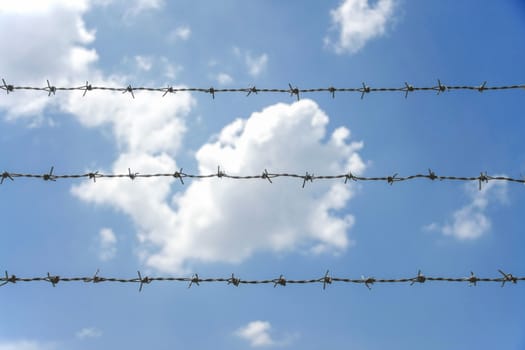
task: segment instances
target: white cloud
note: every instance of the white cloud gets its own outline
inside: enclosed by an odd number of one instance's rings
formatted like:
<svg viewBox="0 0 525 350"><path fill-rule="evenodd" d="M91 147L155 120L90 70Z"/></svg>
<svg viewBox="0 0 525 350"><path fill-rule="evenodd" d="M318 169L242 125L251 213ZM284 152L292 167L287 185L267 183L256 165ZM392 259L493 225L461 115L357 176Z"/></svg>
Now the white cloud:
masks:
<svg viewBox="0 0 525 350"><path fill-rule="evenodd" d="M227 85L232 83L233 81L233 79L229 74L225 73L221 72L223 73L219 73L216 77L217 82L221 85Z"/></svg>
<svg viewBox="0 0 525 350"><path fill-rule="evenodd" d="M335 214L343 209L353 194L352 185L341 182L316 181L301 191L302 182L276 178L273 184L263 181L242 182L224 179L194 181L170 198L172 178L156 179L125 181L99 181L95 184L87 182L73 188L73 194L86 201L110 205L131 216L137 227L147 265L162 271L177 272L186 271L191 261L239 263L260 251L272 252L300 250L316 253L342 251L352 243L346 236L354 221L353 216ZM301 173L307 170L322 173L362 172L365 166L357 153L363 143L347 142L350 134L346 128L338 128L325 142L328 117L312 100L302 100L291 105L277 104L254 114L248 119L239 119L224 128L215 141L205 144L196 154L199 171L203 173L216 173L218 163L230 174L260 174L264 168L276 172L289 171ZM131 164L137 172L174 172L177 168L174 159L164 153L155 156L145 153L131 152L120 156L113 166L113 171L125 172Z"/></svg>
<svg viewBox="0 0 525 350"><path fill-rule="evenodd" d="M88 327L90 328L84 328L76 332L75 336L80 339L91 338L97 338L102 336L102 332L98 329L93 327Z"/></svg>
<svg viewBox="0 0 525 350"><path fill-rule="evenodd" d="M48 343L44 343L31 340L20 340L12 341L0 340L0 350L51 350L57 348L53 345Z"/></svg>
<svg viewBox="0 0 525 350"><path fill-rule="evenodd" d="M167 40L170 42L175 42L181 40L185 41L188 40L191 34L191 30L189 26L180 26L168 33Z"/></svg>
<svg viewBox="0 0 525 350"><path fill-rule="evenodd" d="M32 1L30 7L27 2L18 2L4 1L0 13L0 42L2 42L2 51L7 54L0 55L0 65L7 83L22 85L46 86L46 79L51 79L51 85L81 85L90 74L93 64L99 59L95 50L86 48L85 45L92 43L95 37L94 32L87 29L82 17L89 8L89 1L52 1L48 2ZM45 107L53 105L57 106L60 102L60 95L49 97L44 93L31 92L28 98L28 92L15 91L6 98L0 99L0 108L6 109L8 119L24 116L33 118L37 115L41 115Z"/></svg>
<svg viewBox="0 0 525 350"><path fill-rule="evenodd" d="M119 148L125 152L138 153L146 152L155 154L163 152L176 152L180 146L186 129L184 118L189 112L194 104L194 100L189 93L183 93L171 94L163 98L160 93L148 92L137 92L134 100L129 93L123 94L119 92L112 93L107 91L102 92L92 91L84 98L81 93L71 94L62 107L63 110L76 116L83 125L90 127L96 127L111 124ZM112 86L125 86L125 82L104 81L100 78L101 84ZM134 164L128 164L125 169L129 166L134 166Z"/></svg>
<svg viewBox="0 0 525 350"><path fill-rule="evenodd" d="M254 55L249 51L244 51L237 47L233 47L233 51L234 55L243 60L247 68L248 72L252 77L258 77L261 73L265 71L268 63L268 54L264 53L260 55Z"/></svg>
<svg viewBox="0 0 525 350"><path fill-rule="evenodd" d="M124 180L99 179L96 183L87 182L72 188L72 193L82 200L112 207L131 217L137 228L141 253L148 265L163 271L186 271L192 262L241 262L258 252L284 252L295 251L339 253L352 243L347 234L354 221L353 215L341 212L354 193L352 187L341 182L317 181L301 190L301 182L278 178L272 185L265 181L247 183L227 179L194 181L181 188L174 178ZM350 133L346 128L340 128L330 135L325 135L329 117L313 102L306 99L293 104L277 104L254 114L247 119L240 119L225 127L215 140L203 145L196 155L199 172L215 172L218 164L229 173L260 173L265 167L270 171L330 173L351 171L357 174L365 168L357 152L363 144L349 141ZM163 99L159 93L140 91L134 100L129 93L89 91L85 97L77 91L70 93L60 92L53 98L44 96L36 107L23 111L34 115L50 105L70 114L86 127L111 127L120 153L108 172L126 172L129 167L135 172L172 172L178 169L175 159L186 131L185 118L196 103L189 93L172 94ZM51 74L55 84L76 85L87 76L98 85L121 87L127 85L125 77L106 77L93 66L97 59L96 52L84 48L94 40L94 34L85 28L82 16L88 7L57 6L44 12L30 11L15 20L1 12L0 28L9 22L22 31L6 29L0 32L4 45L28 51L17 62L6 55L0 56L0 63L10 72L25 74L29 83L37 82ZM20 108L30 104L22 92L16 91L7 98L0 100L11 115L20 116ZM40 22L47 46L41 61L33 62L42 49L23 28L31 27ZM15 43L26 41L28 45L16 47ZM39 100L31 96L30 101ZM175 189L183 190L174 194Z"/></svg>
<svg viewBox="0 0 525 350"><path fill-rule="evenodd" d="M328 37L325 38L325 44L333 49L339 54L347 52L351 53L355 53L363 48L368 41L385 34L387 25L392 18L395 5L395 0L377 0L374 5L369 4L369 0L344 0L338 8L330 11L333 27L339 31L339 38L334 42Z"/></svg>
<svg viewBox="0 0 525 350"><path fill-rule="evenodd" d="M137 66L138 69L145 71L150 71L153 65L153 61L152 57L148 56L145 56L137 55L133 58L135 58L135 62Z"/></svg>
<svg viewBox="0 0 525 350"><path fill-rule="evenodd" d="M422 228L427 231L438 231L445 235L452 236L459 240L474 240L482 236L491 229L491 221L486 212L489 202L503 203L507 203L507 183L493 181L482 185L482 189L478 190L478 184L469 182L465 188L471 200L468 204L455 211L452 215L452 219L443 225L432 223Z"/></svg>
<svg viewBox="0 0 525 350"><path fill-rule="evenodd" d="M115 257L117 250L116 246L117 238L112 229L108 228L102 228L99 232L98 240L99 242L99 258L103 261L107 261L112 259Z"/></svg>
<svg viewBox="0 0 525 350"><path fill-rule="evenodd" d="M266 321L258 321L253 321L242 327L237 330L234 334L239 337L249 342L251 347L255 347L270 346L275 343L271 337L269 332L271 328L271 324Z"/></svg>

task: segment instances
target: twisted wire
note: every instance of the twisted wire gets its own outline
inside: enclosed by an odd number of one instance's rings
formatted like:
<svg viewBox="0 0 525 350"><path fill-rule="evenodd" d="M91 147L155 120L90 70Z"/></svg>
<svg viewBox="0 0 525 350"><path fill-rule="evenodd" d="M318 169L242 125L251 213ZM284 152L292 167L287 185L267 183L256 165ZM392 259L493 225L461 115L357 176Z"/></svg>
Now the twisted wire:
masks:
<svg viewBox="0 0 525 350"><path fill-rule="evenodd" d="M5 171L0 174L0 184L3 184L5 180L9 180L13 181L18 178L40 179L53 182L60 179L79 179L83 178L93 180L95 183L97 179L105 178L122 179L154 178L165 177L179 179L182 185L185 178L194 179L226 178L236 180L246 180L261 179L266 180L270 183L273 183L272 179L281 178L296 178L302 181L303 189L307 183L316 180L330 180L343 179L345 184L349 181L376 181L385 182L391 185L397 182L401 182L419 179L424 179L446 181L478 181L480 191L483 184L492 181L504 181L525 184L525 178L516 178L505 176L493 176L489 175L485 172L480 172L479 176L458 176L438 175L433 171L428 168L428 173L422 173L406 176L400 176L396 173L388 176L372 177L357 176L350 172L342 174L326 175L315 175L306 171L305 174L289 173L270 173L265 169L261 174L245 175L229 175L218 166L216 173L202 174L192 174L183 172L182 168L178 171L167 173L143 173L133 172L129 167L127 173L101 173L97 171L85 173L67 174L53 174L54 167L51 167L49 172L41 174L35 173L20 173Z"/></svg>
<svg viewBox="0 0 525 350"><path fill-rule="evenodd" d="M156 92L161 93L163 97L168 94L179 92L197 92L210 94L214 100L216 94L225 93L243 93L247 96L254 95L261 93L275 93L288 94L298 100L302 94L328 92L334 99L337 93L357 93L361 95L362 100L366 94L374 92L403 92L406 99L410 93L418 91L434 91L438 94L448 91L463 90L483 92L486 91L495 91L525 89L525 84L502 85L496 86L488 86L486 81L479 85L445 85L438 79L436 85L422 86L415 86L405 82L404 85L397 87L373 87L369 86L363 82L360 87L334 87L334 86L315 88L299 88L288 83L288 88L258 88L254 86L235 88L222 88L174 87L170 85L163 87L155 87L135 86L129 85L125 87L101 86L92 85L87 80L84 85L76 86L57 87L53 85L47 80L47 86L21 86L8 83L2 78L2 85L0 85L0 89L5 90L7 94L20 90L42 91L51 96L60 91L83 91L83 96L86 96L87 92L96 90L127 93L133 98L135 98L135 92L140 91Z"/></svg>
<svg viewBox="0 0 525 350"><path fill-rule="evenodd" d="M380 278L368 277L354 278L334 277L330 275L328 270L322 277L307 279L286 279L282 273L278 278L250 280L237 277L232 272L231 277L225 277L201 278L198 274L194 274L190 277L177 277L163 276L155 277L143 276L140 271L137 271L137 277L131 278L121 278L105 277L99 276L99 269L93 276L75 277L62 277L58 275L53 275L48 272L46 276L28 277L20 277L5 271L5 277L0 278L0 287L9 284L15 284L21 282L46 282L51 283L53 287L62 282L107 283L105 282L124 283L132 283L139 284L139 291L142 291L144 285L154 282L179 282L188 284L188 288L201 283L224 283L237 287L243 284L255 285L264 284L273 284L274 288L278 286L284 287L291 284L322 284L324 290L329 285L337 283L354 284L362 284L369 289L375 284L397 284L408 283L412 285L429 281L468 283L469 285L476 286L478 282L484 282L501 283L501 287L504 287L506 283L517 284L518 281L524 281L525 277L518 277L500 270L497 271L502 275L498 277L477 277L472 271L468 277L438 277L426 276L419 270L416 276L400 278Z"/></svg>

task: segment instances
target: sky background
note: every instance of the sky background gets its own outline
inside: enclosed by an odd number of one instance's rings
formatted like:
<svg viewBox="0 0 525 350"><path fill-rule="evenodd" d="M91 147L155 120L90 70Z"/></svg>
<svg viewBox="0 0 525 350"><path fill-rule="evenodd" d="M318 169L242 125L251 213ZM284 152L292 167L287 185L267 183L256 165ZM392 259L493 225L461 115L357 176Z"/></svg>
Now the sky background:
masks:
<svg viewBox="0 0 525 350"><path fill-rule="evenodd" d="M522 209L525 205L523 184L490 182L479 191L476 183L419 180L389 185L383 182L314 181L302 188L300 179L239 181L224 179L179 182L172 178L44 181L18 178L0 185L1 238L0 268L18 276L93 276L134 278L138 269L144 275L228 277L233 273L242 279L321 278L327 270L335 277L413 278L419 269L428 276L467 277L472 270L480 277L499 277L498 269L524 276ZM160 0L103 0L55 1L0 1L0 75L8 84L45 86L47 79L56 86L82 86L86 81L99 86L249 87L270 88L359 87L364 82L372 87L435 86L439 78L444 85L523 85L525 73L525 5L523 1L412 1L402 0L169 2ZM136 91L134 95L101 91L58 93L19 90L0 94L0 171L43 174L53 166L55 174L99 172L163 172L214 173L219 165L227 174L252 175L263 171L326 174L353 173L365 176L409 175L433 170L439 175L477 176L481 172L518 177L525 175L523 91L467 91L400 93L370 93L361 100L358 93L304 93L299 101L285 94L227 94L179 93L167 95ZM203 284L189 288L182 283L154 282L139 292L136 284L39 283L8 284L0 288L3 315L0 321L0 350L129 348L134 349L244 349L249 348L332 349L525 349L525 304L522 285L443 283L374 285L370 291L363 285L335 283L323 290L321 285L249 285Z"/></svg>

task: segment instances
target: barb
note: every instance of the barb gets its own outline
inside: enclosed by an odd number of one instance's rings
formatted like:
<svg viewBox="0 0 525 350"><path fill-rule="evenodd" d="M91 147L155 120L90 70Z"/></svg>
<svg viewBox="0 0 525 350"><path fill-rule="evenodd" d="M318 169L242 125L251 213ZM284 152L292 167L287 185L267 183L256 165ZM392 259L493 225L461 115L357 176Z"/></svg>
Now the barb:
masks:
<svg viewBox="0 0 525 350"><path fill-rule="evenodd" d="M288 88L256 88L255 85L247 88L225 88L173 87L169 85L166 87L134 87L130 85L123 87L97 86L90 84L86 81L86 84L81 86L61 87L53 86L47 80L47 86L43 87L33 86L19 86L12 84L7 84L4 78L2 80L3 85L0 85L0 89L5 90L8 94L17 90L25 90L42 91L46 92L49 96L54 95L59 91L82 91L84 97L88 91L96 90L129 93L135 98L134 92L141 91L159 92L163 98L169 93L184 92L197 92L210 94L214 100L216 94L225 93L243 93L247 96L254 95L261 93L275 93L288 94L293 98L300 99L301 94L329 92L333 99L336 92L356 93L361 95L362 100L366 94L377 92L402 92L407 99L409 93L420 91L436 91L438 95L443 92L457 90L463 90L483 92L485 91L506 90L525 89L525 84L519 84L488 86L486 81L479 85L444 85L438 78L437 85L419 86L415 86L406 82L402 85L398 87L371 87L364 83L359 87L336 87L332 86L316 88L309 88L301 89L288 83Z"/></svg>
<svg viewBox="0 0 525 350"><path fill-rule="evenodd" d="M281 274L278 278L270 279L262 279L252 280L237 278L232 272L231 277L220 278L201 278L198 274L194 274L190 277L182 277L164 276L154 277L144 276L137 270L138 277L130 278L124 278L102 277L98 276L99 269L93 277L62 277L48 273L41 277L19 277L15 275L9 275L6 270L5 277L0 278L0 287L10 283L14 284L20 282L46 282L51 283L54 288L58 283L73 282L95 283L99 284L108 282L123 283L138 283L140 293L145 285L155 281L164 282L178 282L188 284L188 289L194 284L198 286L202 283L223 283L237 287L243 284L273 284L274 288L278 286L285 287L291 284L315 284L322 285L324 291L327 285L332 285L337 283L350 284L364 284L370 291L373 284L408 284L411 286L417 283L421 284L431 282L451 282L466 283L470 286L475 286L480 282L500 283L503 288L507 282L518 285L518 281L525 281L525 277L518 277L500 270L501 277L476 277L472 271L468 277L434 277L423 275L420 269L416 277L396 278L397 279L366 277L356 278L336 277L330 276L328 270L321 278L303 279L287 279Z"/></svg>
<svg viewBox="0 0 525 350"><path fill-rule="evenodd" d="M302 181L302 189L306 186L307 182L313 183L316 180L343 180L345 184L350 180L355 181L371 181L384 182L390 185L400 182L404 182L419 179L427 179L433 181L437 180L444 181L463 181L467 182L474 181L478 182L480 191L482 188L482 184L491 181L504 181L525 184L525 178L516 178L504 176L493 176L489 175L485 172L480 172L479 176L460 176L438 175L433 171L428 168L428 173L422 173L401 177L397 172L392 175L376 177L367 177L354 175L351 172L339 174L325 175L317 175L307 172L303 174L293 173L272 173L265 169L260 174L246 175L230 175L218 166L216 172L207 174L196 174L184 173L182 168L178 171L167 173L145 173L133 172L129 167L127 173L101 173L97 171L85 173L65 174L53 174L54 168L53 166L48 173L43 174L33 173L17 173L9 171L5 171L0 174L0 184L3 184L6 179L13 181L17 178L42 179L45 181L55 181L63 179L80 179L84 178L90 180L96 183L96 179L108 178L119 179L129 179L133 180L163 177L179 179L182 185L184 185L184 178L196 179L225 178L235 180L249 180L260 179L267 180L269 184L273 184L272 179L279 178L295 178Z"/></svg>

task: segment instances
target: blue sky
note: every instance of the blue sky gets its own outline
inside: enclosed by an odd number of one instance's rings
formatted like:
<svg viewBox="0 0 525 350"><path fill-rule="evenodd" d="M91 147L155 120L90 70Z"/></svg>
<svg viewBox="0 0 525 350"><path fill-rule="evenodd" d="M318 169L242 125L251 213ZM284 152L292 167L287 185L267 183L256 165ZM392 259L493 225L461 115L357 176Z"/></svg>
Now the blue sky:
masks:
<svg viewBox="0 0 525 350"><path fill-rule="evenodd" d="M415 276L420 268L427 276L467 277L472 270L479 276L498 277L498 268L520 276L524 274L522 210L525 204L522 184L491 182L478 191L478 183L414 181L404 183L315 181L302 188L300 179L275 179L274 183L215 179L181 183L176 179L115 179L42 181L18 178L0 185L2 218L0 268L18 276L92 276L98 268L101 276L133 278L137 269L148 275L227 277L233 273L244 279L317 278L328 269L333 276L391 278ZM0 74L9 84L45 86L47 79L58 86L101 85L109 86L248 87L287 88L289 83L300 88L376 86L434 86L438 79L448 85L498 85L523 84L525 53L525 7L522 1L414 1L392 0L204 2L198 4L152 0L85 0L73 2L0 1ZM159 93L135 92L135 100L127 94L100 91L47 94L41 91L18 91L0 96L0 171L45 174L53 165L56 174L99 172L170 172L211 173L219 166L229 174L259 174L262 170L322 174L353 172L364 176L409 175L433 170L439 175L477 176L482 172L518 177L525 175L523 91L448 91L437 96L435 92L371 93L361 99L358 93L303 94L300 101L285 94L226 94L178 93L162 98ZM410 349L525 348L523 285L427 283L374 285L370 291L362 285L289 285L281 289L266 285L232 287L221 283L188 287L180 283L154 282L139 293L137 285L60 283L55 288L44 282L10 285L0 288L4 316L0 322L0 350L127 348L202 349L291 348Z"/></svg>

